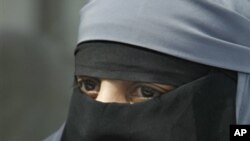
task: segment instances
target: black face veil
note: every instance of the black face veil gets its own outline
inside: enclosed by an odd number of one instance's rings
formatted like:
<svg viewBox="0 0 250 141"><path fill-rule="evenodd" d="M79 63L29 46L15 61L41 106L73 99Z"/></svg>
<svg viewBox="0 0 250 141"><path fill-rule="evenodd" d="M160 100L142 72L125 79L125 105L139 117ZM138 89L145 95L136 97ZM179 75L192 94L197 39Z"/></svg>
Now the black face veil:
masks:
<svg viewBox="0 0 250 141"><path fill-rule="evenodd" d="M123 0L93 1L89 0L80 11L81 17L79 29L78 43L100 40L105 41L111 41L135 45L141 48L145 48L194 62L207 65L234 71L238 73L237 91L236 98L236 114L237 124L250 124L250 52L250 29L249 27L250 23L249 0L157 0L157 2L152 0L143 1L139 0Z"/></svg>
<svg viewBox="0 0 250 141"><path fill-rule="evenodd" d="M76 75L84 75L105 78L138 81L155 82L175 85L177 89L148 101L134 104L102 103L94 100L79 91L79 88L75 88L72 98L68 117L62 137L62 141L99 141L103 140L114 141L156 141L160 140L181 141L185 140L190 141L229 141L229 125L235 123L235 105L236 83L231 72L225 73L215 68L187 61L149 50L139 49L129 45L107 42L93 42L79 45L76 51Z"/></svg>

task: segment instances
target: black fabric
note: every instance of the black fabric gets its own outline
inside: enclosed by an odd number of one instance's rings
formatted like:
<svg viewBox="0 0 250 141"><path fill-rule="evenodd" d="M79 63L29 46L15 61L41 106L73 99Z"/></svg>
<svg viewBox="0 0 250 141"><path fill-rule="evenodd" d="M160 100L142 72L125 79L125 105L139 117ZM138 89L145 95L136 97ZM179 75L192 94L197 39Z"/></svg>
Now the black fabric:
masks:
<svg viewBox="0 0 250 141"><path fill-rule="evenodd" d="M216 71L205 76L181 86L170 92L145 102L133 104L103 103L96 101L84 94L82 94L78 88L74 89L72 100L68 117L61 141L185 141L229 141L229 125L235 123L235 103L236 83L224 74Z"/></svg>
<svg viewBox="0 0 250 141"><path fill-rule="evenodd" d="M75 63L76 67L75 71L75 75L86 75L88 76L105 78L126 80L137 81L150 82L170 84L170 85L179 86L205 75L210 71L216 68L204 65L188 61L164 54L150 50L144 49L143 48L131 45L114 42L96 41L92 42L86 42L81 44L76 48L75 55Z"/></svg>

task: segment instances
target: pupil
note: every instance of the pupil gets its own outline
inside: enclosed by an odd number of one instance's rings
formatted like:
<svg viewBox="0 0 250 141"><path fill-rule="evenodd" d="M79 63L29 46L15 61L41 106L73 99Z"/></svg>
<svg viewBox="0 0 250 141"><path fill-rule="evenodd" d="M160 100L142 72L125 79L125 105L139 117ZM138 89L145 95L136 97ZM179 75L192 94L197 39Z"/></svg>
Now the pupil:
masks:
<svg viewBox="0 0 250 141"><path fill-rule="evenodd" d="M142 91L142 95L145 97L150 97L154 96L155 90L151 89L153 88L146 87L142 87L141 89Z"/></svg>
<svg viewBox="0 0 250 141"><path fill-rule="evenodd" d="M90 80L85 80L85 89L89 91L90 90L94 90L96 86L95 82L94 82Z"/></svg>

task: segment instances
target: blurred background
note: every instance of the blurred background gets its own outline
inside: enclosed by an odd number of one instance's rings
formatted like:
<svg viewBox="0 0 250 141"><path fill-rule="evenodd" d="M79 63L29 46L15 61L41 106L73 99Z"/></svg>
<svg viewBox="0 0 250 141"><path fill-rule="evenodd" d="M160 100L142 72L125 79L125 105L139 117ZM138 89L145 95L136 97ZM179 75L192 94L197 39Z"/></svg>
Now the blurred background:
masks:
<svg viewBox="0 0 250 141"><path fill-rule="evenodd" d="M65 120L67 115L70 98L72 91L74 64L73 52L76 45L79 21L79 10L84 4L86 0L0 0L0 141L38 141L43 139L58 129Z"/></svg>

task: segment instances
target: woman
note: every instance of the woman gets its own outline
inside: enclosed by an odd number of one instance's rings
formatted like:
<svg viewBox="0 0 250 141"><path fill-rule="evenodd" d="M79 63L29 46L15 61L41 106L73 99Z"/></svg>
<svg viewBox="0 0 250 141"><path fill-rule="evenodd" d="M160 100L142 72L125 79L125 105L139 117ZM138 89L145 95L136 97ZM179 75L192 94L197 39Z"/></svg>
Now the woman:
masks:
<svg viewBox="0 0 250 141"><path fill-rule="evenodd" d="M201 1L165 0L155 1L151 0L145 1L134 0L132 1L110 0L108 1L89 1L81 11L81 20L78 45L75 52L75 85L68 117L64 126L47 140L77 140L96 141L100 140L145 141L165 140L178 141L186 140L195 141L225 141L229 140L229 124L250 124L250 116L249 96L250 88L250 45L249 16L246 10L248 1L227 1L213 0Z"/></svg>

